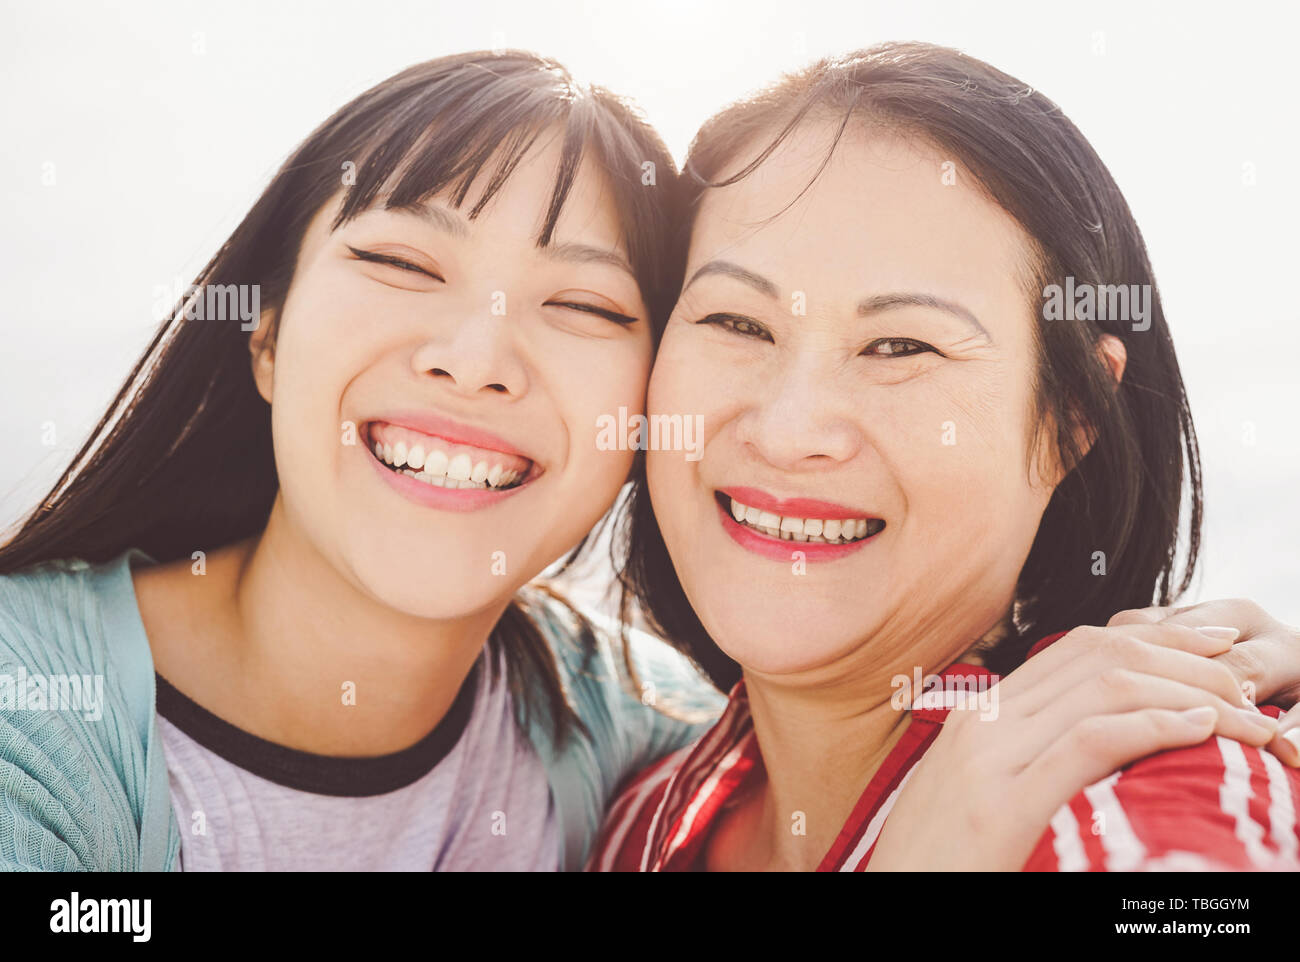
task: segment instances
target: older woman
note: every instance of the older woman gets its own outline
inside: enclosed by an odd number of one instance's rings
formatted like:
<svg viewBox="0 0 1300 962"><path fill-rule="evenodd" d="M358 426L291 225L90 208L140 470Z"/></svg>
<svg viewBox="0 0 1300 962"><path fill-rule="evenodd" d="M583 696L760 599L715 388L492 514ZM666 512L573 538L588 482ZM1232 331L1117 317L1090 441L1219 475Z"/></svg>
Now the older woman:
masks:
<svg viewBox="0 0 1300 962"><path fill-rule="evenodd" d="M706 123L687 163L698 179L685 284L660 348L648 395L652 412L703 415L703 458L652 452L633 502L628 582L654 622L732 693L725 715L707 735L641 774L613 808L592 867L645 870L909 867L1254 867L1295 863L1300 776L1260 750L1276 725L1253 708L1237 709L1232 686L1205 657L1235 635L1118 613L1169 599L1187 586L1196 559L1201 499L1194 433L1172 344L1141 236L1113 179L1079 132L1048 99L989 66L938 47L895 44L811 68ZM975 688L979 708L945 724L954 687ZM1192 533L1184 569L1175 564L1181 519ZM1179 516L1183 479L1191 479L1187 518Z"/></svg>

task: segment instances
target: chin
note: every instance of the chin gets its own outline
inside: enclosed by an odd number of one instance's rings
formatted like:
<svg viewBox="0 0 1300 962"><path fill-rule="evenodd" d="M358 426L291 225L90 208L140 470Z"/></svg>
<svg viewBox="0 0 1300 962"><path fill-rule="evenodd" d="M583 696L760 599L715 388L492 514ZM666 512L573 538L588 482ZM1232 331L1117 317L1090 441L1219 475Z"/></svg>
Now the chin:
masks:
<svg viewBox="0 0 1300 962"><path fill-rule="evenodd" d="M462 618L483 610L502 600L503 578L489 576L485 567L482 575L469 575L466 571L424 573L379 571L363 579L366 590L387 607L414 617L439 620Z"/></svg>
<svg viewBox="0 0 1300 962"><path fill-rule="evenodd" d="M854 648L869 631L870 626L860 623L849 625L841 618L827 618L824 612L809 612L809 606L791 601L782 605L778 595L776 604L755 604L751 593L745 592L746 597L713 604L702 603L694 605L705 628L723 651L747 670L763 674L788 674L814 669L832 662Z"/></svg>
<svg viewBox="0 0 1300 962"><path fill-rule="evenodd" d="M513 593L514 579L492 574L490 559L485 556L481 564L466 564L463 559L469 555L455 552L449 544L431 545L426 552L396 551L371 543L345 553L346 564L365 592L388 608L415 617L433 619L453 619L467 616L486 609Z"/></svg>

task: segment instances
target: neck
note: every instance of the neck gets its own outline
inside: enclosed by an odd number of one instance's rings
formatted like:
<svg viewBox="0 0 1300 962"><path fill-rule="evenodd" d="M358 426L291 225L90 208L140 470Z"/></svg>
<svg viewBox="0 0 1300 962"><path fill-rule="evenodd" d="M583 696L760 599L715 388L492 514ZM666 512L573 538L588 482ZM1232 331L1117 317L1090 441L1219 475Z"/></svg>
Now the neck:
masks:
<svg viewBox="0 0 1300 962"><path fill-rule="evenodd" d="M993 626L963 654L971 636L964 633L965 642L937 640L918 642L915 634L905 633L911 643L907 648L873 640L871 652L892 651L899 657L871 659L875 664L852 658L853 666L842 665L833 678L821 677L814 683L796 683L745 671L746 691L766 774L764 781L737 805L734 853L739 853L739 862L723 855L736 868L805 871L815 870L833 844L866 787L911 724L911 713L894 707L895 677L910 677L917 650L936 654L924 671L937 673L956 661L979 664L979 655L1006 633L1006 618Z"/></svg>
<svg viewBox="0 0 1300 962"><path fill-rule="evenodd" d="M204 579L191 576L188 561L171 567L171 590L138 592L160 672L202 705L239 727L277 743L313 753L342 756L374 756L398 751L422 739L445 715L509 600L457 620L420 618L392 609L344 576L292 524L279 497L259 538L214 552ZM156 598L166 596L151 620L144 611L146 595Z"/></svg>
<svg viewBox="0 0 1300 962"><path fill-rule="evenodd" d="M821 689L795 689L746 674L746 690L766 773L766 781L753 801L755 825L750 851L761 867L777 870L814 871L836 839L863 790L908 727L910 716L891 707L891 690L840 697Z"/></svg>

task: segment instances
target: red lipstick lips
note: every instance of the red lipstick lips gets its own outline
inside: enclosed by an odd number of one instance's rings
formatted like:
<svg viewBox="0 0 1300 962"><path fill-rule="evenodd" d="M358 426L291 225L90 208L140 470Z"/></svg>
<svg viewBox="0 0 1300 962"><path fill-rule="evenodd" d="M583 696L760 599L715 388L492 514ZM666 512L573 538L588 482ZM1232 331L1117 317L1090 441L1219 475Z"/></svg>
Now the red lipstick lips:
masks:
<svg viewBox="0 0 1300 962"><path fill-rule="evenodd" d="M884 528L884 521L868 511L821 500L804 498L781 499L757 489L745 487L732 487L719 490L715 498L722 527L738 545L763 557L788 563L794 560L796 551L807 561L814 562L837 560L861 549L873 541ZM842 543L787 540L772 536L735 520L730 510L732 499L743 505L784 518L820 519L828 521L866 519L870 522L879 522L879 529L869 536Z"/></svg>

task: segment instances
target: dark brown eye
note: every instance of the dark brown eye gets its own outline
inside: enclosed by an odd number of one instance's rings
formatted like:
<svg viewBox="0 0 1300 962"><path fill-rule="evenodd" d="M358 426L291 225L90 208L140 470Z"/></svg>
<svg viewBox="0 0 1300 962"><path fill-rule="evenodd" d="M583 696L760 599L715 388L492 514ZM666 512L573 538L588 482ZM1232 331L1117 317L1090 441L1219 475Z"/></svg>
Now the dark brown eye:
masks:
<svg viewBox="0 0 1300 962"><path fill-rule="evenodd" d="M730 331L742 337L751 338L773 342L773 338L764 326L755 320L744 316L722 313L708 315L696 323L717 326Z"/></svg>
<svg viewBox="0 0 1300 962"><path fill-rule="evenodd" d="M885 357L895 357L910 356L926 352L936 352L932 346L909 338L880 338L869 343L862 353L866 355L871 355Z"/></svg>

